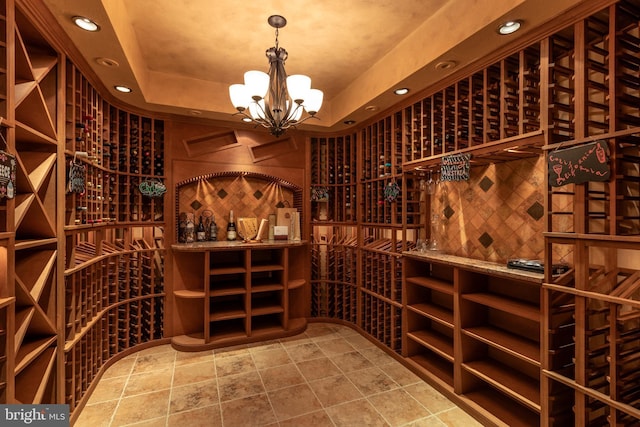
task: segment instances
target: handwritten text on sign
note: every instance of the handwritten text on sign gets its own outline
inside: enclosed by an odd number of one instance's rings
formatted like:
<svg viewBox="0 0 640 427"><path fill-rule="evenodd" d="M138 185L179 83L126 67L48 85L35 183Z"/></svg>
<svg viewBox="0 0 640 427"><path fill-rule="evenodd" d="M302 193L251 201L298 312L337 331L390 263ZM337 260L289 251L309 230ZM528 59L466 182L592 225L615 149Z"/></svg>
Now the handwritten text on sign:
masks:
<svg viewBox="0 0 640 427"><path fill-rule="evenodd" d="M469 178L470 161L471 155L469 154L457 154L443 157L441 165L441 181L459 181L468 180Z"/></svg>
<svg viewBox="0 0 640 427"><path fill-rule="evenodd" d="M141 193L145 196L150 197L161 197L167 190L165 185L161 181L157 180L144 180L139 185L139 189Z"/></svg>
<svg viewBox="0 0 640 427"><path fill-rule="evenodd" d="M572 183L577 184L592 181L607 181L610 177L609 154L609 150L605 141L598 141L591 143L582 145L566 149L549 152L548 159L549 181L551 185L557 187Z"/></svg>

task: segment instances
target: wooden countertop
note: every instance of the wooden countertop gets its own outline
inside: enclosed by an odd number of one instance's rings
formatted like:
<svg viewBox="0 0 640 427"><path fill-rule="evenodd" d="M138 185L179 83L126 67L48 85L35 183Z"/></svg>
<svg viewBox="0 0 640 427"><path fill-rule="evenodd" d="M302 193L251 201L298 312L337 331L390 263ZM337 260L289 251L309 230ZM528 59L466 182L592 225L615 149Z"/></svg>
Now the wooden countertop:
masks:
<svg viewBox="0 0 640 427"><path fill-rule="evenodd" d="M305 240L298 241L284 240L264 240L261 242L244 242L240 240L234 241L211 241L188 243L179 243L171 245L171 249L175 251L186 252L200 252L214 250L218 251L225 250L252 249L275 249L279 248L305 246L308 242Z"/></svg>
<svg viewBox="0 0 640 427"><path fill-rule="evenodd" d="M427 262L433 262L462 268L469 271L473 271L481 273L489 273L496 276L537 283L542 283L544 278L544 274L509 268L504 264L502 264L441 253L428 251L427 252L411 251L403 251L403 256Z"/></svg>

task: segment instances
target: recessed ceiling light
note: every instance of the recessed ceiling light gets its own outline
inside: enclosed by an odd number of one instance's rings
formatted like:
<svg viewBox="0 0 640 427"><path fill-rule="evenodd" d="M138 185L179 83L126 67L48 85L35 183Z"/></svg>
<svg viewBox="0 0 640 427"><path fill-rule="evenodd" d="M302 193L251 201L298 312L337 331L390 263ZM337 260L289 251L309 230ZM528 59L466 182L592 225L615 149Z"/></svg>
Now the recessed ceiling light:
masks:
<svg viewBox="0 0 640 427"><path fill-rule="evenodd" d="M87 31L93 32L98 31L100 29L99 25L92 20L88 18L81 16L74 16L72 19L73 23L77 26Z"/></svg>
<svg viewBox="0 0 640 427"><path fill-rule="evenodd" d="M190 110L189 113L194 116L198 116L202 115L202 112L198 110Z"/></svg>
<svg viewBox="0 0 640 427"><path fill-rule="evenodd" d="M133 90L129 87L122 85L117 85L113 87L118 91L124 93L131 93L132 91Z"/></svg>
<svg viewBox="0 0 640 427"><path fill-rule="evenodd" d="M372 112L378 111L379 108L377 106L373 105L370 105L365 107L365 111Z"/></svg>
<svg viewBox="0 0 640 427"><path fill-rule="evenodd" d="M343 123L347 125L352 125L356 123L356 121L354 120L345 120Z"/></svg>
<svg viewBox="0 0 640 427"><path fill-rule="evenodd" d="M512 20L514 21L509 21L504 23L500 25L498 29L498 33L502 35L508 35L513 33L517 31L521 28L522 22L521 20Z"/></svg>
<svg viewBox="0 0 640 427"><path fill-rule="evenodd" d="M399 88L393 91L397 95L406 95L409 91L409 89L407 88Z"/></svg>
<svg viewBox="0 0 640 427"><path fill-rule="evenodd" d="M451 60L445 60L447 61L442 61L437 63L435 66L436 69L441 70L446 70L454 68L457 64L455 61Z"/></svg>
<svg viewBox="0 0 640 427"><path fill-rule="evenodd" d="M100 57L95 59L96 63L98 63L98 64L106 67L113 68L119 67L119 63L116 61L112 59L104 57Z"/></svg>

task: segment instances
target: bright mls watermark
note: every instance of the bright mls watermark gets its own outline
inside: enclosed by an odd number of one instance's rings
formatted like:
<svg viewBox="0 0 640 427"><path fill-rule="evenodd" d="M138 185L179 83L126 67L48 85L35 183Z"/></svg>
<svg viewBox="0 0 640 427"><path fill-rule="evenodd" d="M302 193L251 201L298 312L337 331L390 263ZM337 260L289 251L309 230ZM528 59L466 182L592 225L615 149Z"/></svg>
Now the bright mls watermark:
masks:
<svg viewBox="0 0 640 427"><path fill-rule="evenodd" d="M54 404L48 405L44 404L36 405L17 405L5 404L0 406L0 425L4 427L17 426L63 427L70 427L69 414L69 405L63 404Z"/></svg>

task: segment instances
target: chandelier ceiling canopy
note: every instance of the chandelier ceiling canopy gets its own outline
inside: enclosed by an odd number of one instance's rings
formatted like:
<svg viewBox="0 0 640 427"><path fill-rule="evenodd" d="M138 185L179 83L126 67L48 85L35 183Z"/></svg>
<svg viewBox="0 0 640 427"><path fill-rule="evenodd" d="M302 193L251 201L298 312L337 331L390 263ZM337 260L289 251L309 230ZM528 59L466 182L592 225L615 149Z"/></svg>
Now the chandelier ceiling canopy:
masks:
<svg viewBox="0 0 640 427"><path fill-rule="evenodd" d="M279 29L285 26L287 22L285 18L279 15L273 15L268 18L269 25L275 28L275 46L266 50L266 56L269 61L269 72L265 73L261 71L247 71L244 75L244 84L234 84L229 87L230 98L232 103L244 120L254 122L270 130L271 134L277 137L283 134L286 130L311 118L315 118L316 113L320 110L323 99L323 92L317 89L311 89L311 79L307 76L298 74L287 76L284 66L288 55L286 50L278 45L278 39Z"/></svg>

